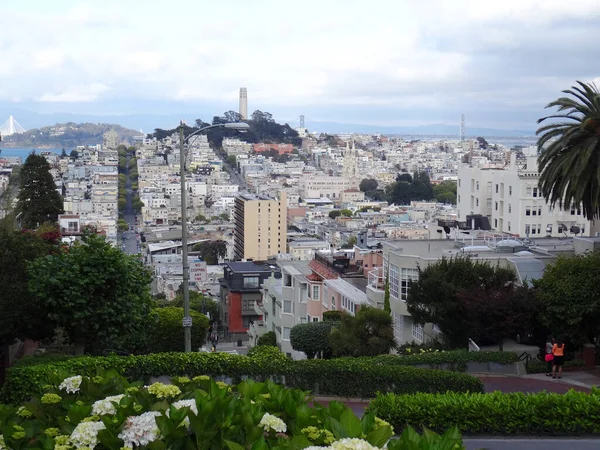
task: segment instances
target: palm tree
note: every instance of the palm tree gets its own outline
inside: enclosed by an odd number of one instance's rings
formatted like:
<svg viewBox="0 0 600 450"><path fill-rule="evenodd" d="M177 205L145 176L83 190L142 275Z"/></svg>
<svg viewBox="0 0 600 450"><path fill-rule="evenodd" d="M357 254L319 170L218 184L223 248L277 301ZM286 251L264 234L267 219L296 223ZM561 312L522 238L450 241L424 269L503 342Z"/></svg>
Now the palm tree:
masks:
<svg viewBox="0 0 600 450"><path fill-rule="evenodd" d="M537 129L538 141L538 161L541 174L539 184L542 194L552 207L557 203L566 211L572 206L582 205L583 214L589 221L600 216L600 92L594 83L589 84L577 81L578 85L562 92L572 97L562 97L548 104L545 108L558 107L557 113L537 120L539 124L549 119L560 119Z"/></svg>

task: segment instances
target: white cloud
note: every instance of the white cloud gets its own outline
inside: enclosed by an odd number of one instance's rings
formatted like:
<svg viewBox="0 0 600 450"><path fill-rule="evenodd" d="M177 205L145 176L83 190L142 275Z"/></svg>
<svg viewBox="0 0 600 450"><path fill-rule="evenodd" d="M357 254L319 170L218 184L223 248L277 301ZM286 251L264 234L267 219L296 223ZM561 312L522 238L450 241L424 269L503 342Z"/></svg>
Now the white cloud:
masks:
<svg viewBox="0 0 600 450"><path fill-rule="evenodd" d="M56 93L47 93L42 95L38 100L41 102L62 102L67 103L88 102L92 102L99 98L101 94L110 91L109 87L101 83L95 83L88 86L72 86L67 90Z"/></svg>
<svg viewBox="0 0 600 450"><path fill-rule="evenodd" d="M582 0L574 7L563 0L504 0L498 3L475 0L443 0L395 2L391 0L307 0L293 7L276 0L212 2L181 0L178 8L166 8L163 0L105 0L101 2L32 0L0 6L1 51L0 82L12 89L0 91L0 101L16 98L50 102L91 102L115 98L148 101L216 102L235 106L238 86L248 86L251 105L269 104L283 108L310 105L326 108L331 106L412 105L419 108L434 107L459 108L486 103L485 97L508 107L517 104L544 104L577 79L592 79L600 73L600 52L593 43L600 38L600 27L586 29L600 18L599 0Z"/></svg>

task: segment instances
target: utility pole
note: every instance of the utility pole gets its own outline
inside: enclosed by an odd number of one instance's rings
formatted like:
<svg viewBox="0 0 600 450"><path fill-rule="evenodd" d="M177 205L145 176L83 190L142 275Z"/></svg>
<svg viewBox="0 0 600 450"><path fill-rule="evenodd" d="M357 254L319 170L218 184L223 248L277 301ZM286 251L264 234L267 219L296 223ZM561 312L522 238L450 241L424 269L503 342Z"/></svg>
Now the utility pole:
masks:
<svg viewBox="0 0 600 450"><path fill-rule="evenodd" d="M192 319L190 315L189 280L189 267L187 237L187 210L186 199L187 195L185 179L185 150L184 124L181 120L180 127L180 171L181 193L181 225L182 233L183 285L184 315L183 321L184 335L185 352L191 352L191 335Z"/></svg>

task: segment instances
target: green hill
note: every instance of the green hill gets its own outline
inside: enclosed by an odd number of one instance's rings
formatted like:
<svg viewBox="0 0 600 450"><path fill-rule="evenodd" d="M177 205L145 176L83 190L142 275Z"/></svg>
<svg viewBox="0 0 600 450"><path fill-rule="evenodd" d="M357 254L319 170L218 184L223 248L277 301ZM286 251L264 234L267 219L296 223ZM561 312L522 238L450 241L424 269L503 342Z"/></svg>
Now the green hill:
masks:
<svg viewBox="0 0 600 450"><path fill-rule="evenodd" d="M17 134L2 137L2 147L25 148L59 148L72 149L81 145L92 145L101 144L103 140L103 134L113 129L117 134L119 143L124 142L131 143L134 136L141 136L138 131L125 128L119 125L113 124L75 123L70 122L62 124L57 124L37 129L33 129L21 134Z"/></svg>

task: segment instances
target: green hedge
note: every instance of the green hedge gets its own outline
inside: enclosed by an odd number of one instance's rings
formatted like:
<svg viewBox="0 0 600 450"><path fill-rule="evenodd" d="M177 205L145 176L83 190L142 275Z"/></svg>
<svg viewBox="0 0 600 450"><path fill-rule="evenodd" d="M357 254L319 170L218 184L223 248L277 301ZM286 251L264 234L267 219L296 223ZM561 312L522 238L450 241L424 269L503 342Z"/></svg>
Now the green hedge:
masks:
<svg viewBox="0 0 600 450"><path fill-rule="evenodd" d="M452 351L432 351L407 355L381 355L372 359L378 364L385 365L400 365L404 366L421 365L428 365L432 368L436 368L442 365L449 365L448 370L465 371L468 363L487 363L512 364L520 360L515 352L471 352L464 350L454 350Z"/></svg>
<svg viewBox="0 0 600 450"><path fill-rule="evenodd" d="M6 382L0 393L0 402L15 404L25 401L33 394L41 393L40 388L51 372L61 369L73 375L95 375L98 368L107 370L113 369L130 379L147 380L152 376L205 375L231 377L235 383L246 376L259 381L271 378L277 381L284 381L287 386L310 390L321 395L336 395L352 397L373 397L378 391L401 393L458 391L456 392L483 392L483 383L478 379L469 375L446 371L373 364L369 358L294 361L283 358L275 358L261 351L253 357L220 353L167 353L136 356L80 357L54 363L35 366L14 367L9 369Z"/></svg>
<svg viewBox="0 0 600 450"><path fill-rule="evenodd" d="M379 395L370 403L368 410L392 425L398 433L408 425L419 429L424 426L435 431L444 430L456 426L464 434L479 435L600 435L600 389L593 388L591 394L570 390L567 394L541 393L534 394L497 392L486 394L467 394L459 393L402 395L386 394Z"/></svg>

